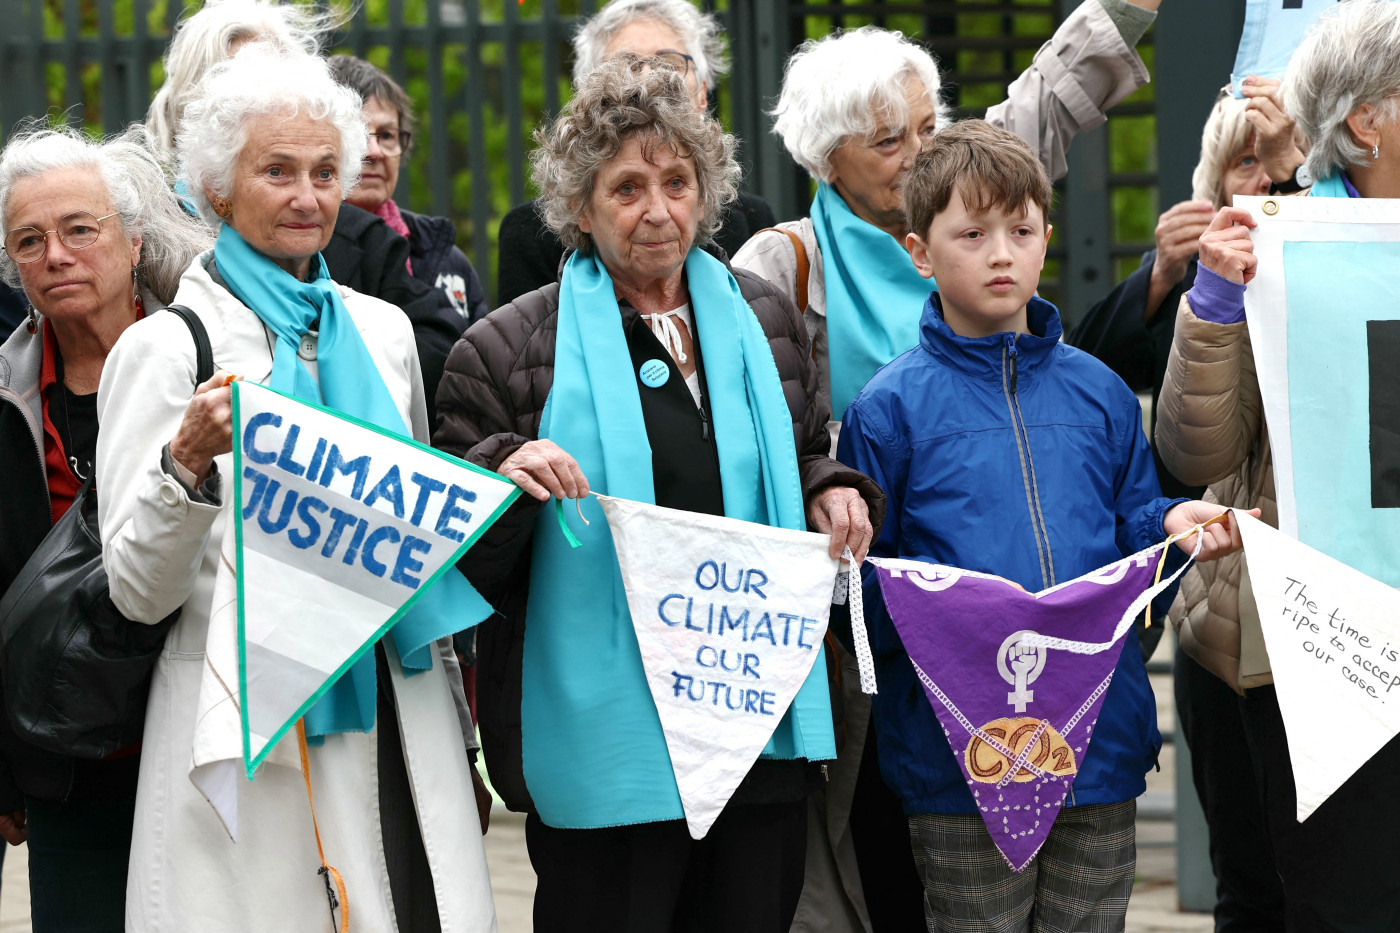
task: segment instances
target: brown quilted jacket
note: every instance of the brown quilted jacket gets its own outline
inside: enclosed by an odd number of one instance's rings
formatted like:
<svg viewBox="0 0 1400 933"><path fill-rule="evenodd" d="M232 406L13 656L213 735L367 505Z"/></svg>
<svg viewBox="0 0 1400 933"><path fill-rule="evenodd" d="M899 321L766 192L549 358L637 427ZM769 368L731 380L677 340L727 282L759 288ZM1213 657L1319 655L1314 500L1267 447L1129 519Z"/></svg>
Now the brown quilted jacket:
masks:
<svg viewBox="0 0 1400 933"><path fill-rule="evenodd" d="M464 334L449 355L437 396L437 427L432 441L436 447L493 471L520 445L537 438L544 405L552 385L559 286L557 282L520 297L485 317ZM478 708L483 750L493 785L511 810L532 811L521 764L520 703L523 645L530 558L529 540L540 502L522 495L472 548L458 565L499 614L478 628ZM871 479L830 459L826 426L830 413L817 403L817 373L811 357L810 341L797 309L767 281L742 270L731 270L768 338L792 418L803 488L808 499L831 485L856 487L867 503L877 534L885 511L885 496ZM621 304L625 326L639 312Z"/></svg>
<svg viewBox="0 0 1400 933"><path fill-rule="evenodd" d="M1189 294L1181 298L1175 334L1159 404L1155 441L1166 466L1186 484L1210 485L1204 500L1238 508L1261 508L1263 521L1278 527L1272 462L1247 324L1219 324L1198 318L1189 306ZM1272 682L1268 676L1240 680L1239 585L1243 554L1236 553L1211 563L1196 565L1186 573L1172 617L1183 650L1237 691Z"/></svg>

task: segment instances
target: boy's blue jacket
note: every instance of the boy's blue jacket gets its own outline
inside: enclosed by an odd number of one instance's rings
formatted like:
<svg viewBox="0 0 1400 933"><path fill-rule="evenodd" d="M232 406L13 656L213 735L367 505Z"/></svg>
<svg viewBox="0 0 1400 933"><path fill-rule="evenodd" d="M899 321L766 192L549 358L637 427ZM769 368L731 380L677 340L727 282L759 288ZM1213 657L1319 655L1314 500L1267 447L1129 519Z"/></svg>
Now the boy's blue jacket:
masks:
<svg viewBox="0 0 1400 933"><path fill-rule="evenodd" d="M1007 333L976 339L958 337L945 322L937 292L924 305L919 345L878 371L848 408L839 437L838 460L874 478L889 498L889 510L872 555L916 558L1007 577L1033 592L1074 578L1164 540L1163 515L1177 500L1162 499L1136 396L1108 368L1084 352L1061 343L1062 327L1056 308L1037 298L1028 304L1029 335ZM874 717L881 768L886 784L900 797L906 814L976 812L970 792L867 569L865 606L878 680ZM1140 796L1160 745L1154 699L1136 637L1129 633L1073 791L1074 805L1121 802ZM1157 599L1153 614L1161 619L1175 593L1174 586ZM1186 558L1173 546L1168 573Z"/></svg>

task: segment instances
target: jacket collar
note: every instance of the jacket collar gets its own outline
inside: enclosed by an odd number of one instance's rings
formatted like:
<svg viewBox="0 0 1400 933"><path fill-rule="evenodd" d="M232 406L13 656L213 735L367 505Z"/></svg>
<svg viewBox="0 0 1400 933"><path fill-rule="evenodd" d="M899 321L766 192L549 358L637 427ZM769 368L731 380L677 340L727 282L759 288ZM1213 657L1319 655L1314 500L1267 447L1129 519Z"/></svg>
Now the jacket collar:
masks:
<svg viewBox="0 0 1400 933"><path fill-rule="evenodd" d="M925 303L920 328L920 345L936 358L967 375L1001 381L1004 350L1012 350L1016 353L1018 371L1022 377L1039 368L1047 360L1062 337L1062 324L1057 310L1050 302L1034 296L1026 306L1030 334L1006 332L980 338L968 338L957 335L944 320L940 294L934 291Z"/></svg>
<svg viewBox="0 0 1400 933"><path fill-rule="evenodd" d="M41 374L44 360L44 320L41 315L37 332L31 335L23 322L0 347L0 392L8 396L17 403L26 416L31 431L42 450L42 405L40 391Z"/></svg>

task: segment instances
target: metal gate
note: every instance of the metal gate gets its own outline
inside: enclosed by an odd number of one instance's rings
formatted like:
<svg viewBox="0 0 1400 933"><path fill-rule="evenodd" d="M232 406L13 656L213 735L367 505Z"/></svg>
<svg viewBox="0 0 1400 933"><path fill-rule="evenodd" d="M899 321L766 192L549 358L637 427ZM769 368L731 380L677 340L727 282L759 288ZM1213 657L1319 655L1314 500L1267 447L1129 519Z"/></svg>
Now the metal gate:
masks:
<svg viewBox="0 0 1400 933"><path fill-rule="evenodd" d="M451 217L490 294L496 273L495 232L501 214L529 197L527 156L532 129L567 99L572 61L570 39L579 19L594 12L596 0L366 0L332 40L333 48L373 60L403 84L419 106L418 144L408 158L396 196L415 210ZM748 189L767 197L782 218L803 216L811 196L810 182L773 137L767 111L778 93L786 55L804 39L869 23L902 30L936 53L959 116L974 116L996 102L1078 0L944 0L940 2L817 2L813 0L703 0L727 25L734 68L716 95L719 114L741 139ZM105 133L140 119L163 77L160 61L181 8L172 0L0 0L0 21L7 27L0 41L0 128L7 133L22 119L54 114ZM1071 149L1071 175L1057 187L1056 233L1042 291L1074 319L1115 282L1119 259L1129 269L1149 240L1156 215L1156 152L1151 85L1116 109L1107 128L1083 135ZM1139 48L1151 64L1150 35Z"/></svg>

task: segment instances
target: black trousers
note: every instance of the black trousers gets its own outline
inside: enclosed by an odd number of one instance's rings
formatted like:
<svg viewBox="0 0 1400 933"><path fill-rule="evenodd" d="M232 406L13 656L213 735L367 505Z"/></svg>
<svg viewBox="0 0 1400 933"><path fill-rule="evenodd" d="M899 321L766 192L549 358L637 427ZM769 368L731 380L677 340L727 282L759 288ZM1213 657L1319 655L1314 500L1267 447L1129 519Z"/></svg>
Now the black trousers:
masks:
<svg viewBox="0 0 1400 933"><path fill-rule="evenodd" d="M124 929L126 881L133 826L135 795L121 798L58 802L26 797L32 929L37 933L120 933Z"/></svg>
<svg viewBox="0 0 1400 933"><path fill-rule="evenodd" d="M925 920L924 891L910 843L909 818L905 816L899 799L884 782L880 770L874 723L868 729L851 806L850 823L857 864L868 912L874 933L903 933L920 930Z"/></svg>
<svg viewBox="0 0 1400 933"><path fill-rule="evenodd" d="M1265 827L1265 813L1255 776L1255 761L1246 737L1239 696L1221 680L1178 648L1174 665L1174 691L1183 735L1191 749L1193 782L1208 825L1210 858L1216 879L1217 900L1214 911L1216 933L1276 933L1284 928L1283 890Z"/></svg>
<svg viewBox="0 0 1400 933"><path fill-rule="evenodd" d="M559 829L546 826L532 813L526 820L526 842L537 880L534 908L535 933L706 933L728 930L750 933L788 933L803 885L806 842L806 800L788 803L727 806L703 840L691 840L684 820L595 829Z"/></svg>
<svg viewBox="0 0 1400 933"><path fill-rule="evenodd" d="M1296 793L1286 736L1274 686L1250 689L1240 705L1264 803L1267 829L1281 877L1285 900L1285 929L1291 933L1380 933L1400 930L1400 852L1394 842L1400 835L1400 786L1395 778L1400 765L1400 739L1392 739L1301 824L1296 820Z"/></svg>

